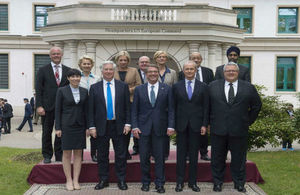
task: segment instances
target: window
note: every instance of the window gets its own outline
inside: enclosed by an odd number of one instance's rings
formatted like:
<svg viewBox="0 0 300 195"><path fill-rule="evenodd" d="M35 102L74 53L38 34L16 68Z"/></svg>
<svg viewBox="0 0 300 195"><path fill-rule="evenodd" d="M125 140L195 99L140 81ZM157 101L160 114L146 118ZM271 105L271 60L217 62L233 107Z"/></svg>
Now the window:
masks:
<svg viewBox="0 0 300 195"><path fill-rule="evenodd" d="M7 31L8 29L8 5L6 4L0 4L0 31Z"/></svg>
<svg viewBox="0 0 300 195"><path fill-rule="evenodd" d="M234 11L235 9L238 13L237 18L237 23L240 29L242 29L246 30L246 33L252 33L252 8L233 8Z"/></svg>
<svg viewBox="0 0 300 195"><path fill-rule="evenodd" d="M241 65L245 66L251 70L251 56L242 56L238 58L238 64Z"/></svg>
<svg viewBox="0 0 300 195"><path fill-rule="evenodd" d="M276 87L277 91L295 91L296 75L296 57L278 57L277 60L277 70Z"/></svg>
<svg viewBox="0 0 300 195"><path fill-rule="evenodd" d="M298 31L297 25L298 23L298 8L279 8L278 13L278 33L297 33Z"/></svg>
<svg viewBox="0 0 300 195"><path fill-rule="evenodd" d="M9 76L8 67L8 54L0 54L0 89L8 89L9 85L9 78L8 74Z"/></svg>
<svg viewBox="0 0 300 195"><path fill-rule="evenodd" d="M48 8L52 8L55 6L51 5L36 5L34 6L35 10L35 31L40 31L40 28L46 26L48 21L48 17L47 10Z"/></svg>
<svg viewBox="0 0 300 195"><path fill-rule="evenodd" d="M51 60L48 54L35 54L34 57L34 89L35 87L36 79L37 71L38 73L39 68L50 63L51 61Z"/></svg>

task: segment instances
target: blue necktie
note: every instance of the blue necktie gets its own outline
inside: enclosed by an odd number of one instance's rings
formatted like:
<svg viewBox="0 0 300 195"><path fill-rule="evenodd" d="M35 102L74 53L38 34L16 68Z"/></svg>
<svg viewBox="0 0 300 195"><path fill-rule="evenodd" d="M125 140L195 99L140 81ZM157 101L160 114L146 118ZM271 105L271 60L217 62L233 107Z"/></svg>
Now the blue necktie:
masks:
<svg viewBox="0 0 300 195"><path fill-rule="evenodd" d="M151 86L150 97L152 107L156 106L155 105L155 101L156 101L155 97L154 86L153 85Z"/></svg>
<svg viewBox="0 0 300 195"><path fill-rule="evenodd" d="M107 83L107 116L108 120L112 120L113 118L113 106L112 97L110 85L112 83L108 82Z"/></svg>
<svg viewBox="0 0 300 195"><path fill-rule="evenodd" d="M188 96L189 100L191 100L193 92L192 93L192 89L191 85L192 81L188 81L188 88L187 93L188 91Z"/></svg>

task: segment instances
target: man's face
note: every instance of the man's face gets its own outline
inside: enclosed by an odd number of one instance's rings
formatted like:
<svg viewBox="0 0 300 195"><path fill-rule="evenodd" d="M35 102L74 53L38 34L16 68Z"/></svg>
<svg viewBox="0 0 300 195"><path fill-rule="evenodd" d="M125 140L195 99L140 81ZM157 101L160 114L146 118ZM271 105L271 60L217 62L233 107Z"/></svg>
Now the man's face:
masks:
<svg viewBox="0 0 300 195"><path fill-rule="evenodd" d="M147 74L146 72L147 79L150 84L155 84L158 80L159 72L158 74L158 69L154 67L148 67Z"/></svg>
<svg viewBox="0 0 300 195"><path fill-rule="evenodd" d="M149 66L150 62L149 58L145 57L141 57L139 60L138 64L140 69L145 72L146 68Z"/></svg>
<svg viewBox="0 0 300 195"><path fill-rule="evenodd" d="M194 61L196 64L197 68L201 66L202 60L202 56L199 54L192 54L190 58L190 60Z"/></svg>
<svg viewBox="0 0 300 195"><path fill-rule="evenodd" d="M193 80L195 77L196 72L196 68L194 64L192 63L187 63L189 64L185 64L184 67L183 71L186 79L191 80Z"/></svg>
<svg viewBox="0 0 300 195"><path fill-rule="evenodd" d="M103 78L107 81L111 81L113 79L114 75L114 71L115 71L114 69L113 64L105 64L103 68L102 67L102 72Z"/></svg>
<svg viewBox="0 0 300 195"><path fill-rule="evenodd" d="M228 62L233 62L237 63L239 55L238 57L238 54L236 52L232 51L232 53L231 51L227 57L228 58Z"/></svg>
<svg viewBox="0 0 300 195"><path fill-rule="evenodd" d="M52 50L51 48L50 55L51 61L55 64L60 64L61 62L62 57L63 55L61 50L59 49L53 48Z"/></svg>
<svg viewBox="0 0 300 195"><path fill-rule="evenodd" d="M238 76L239 72L237 67L233 65L227 65L225 70L224 71L224 76L225 80L232 83L233 82L237 80L238 78Z"/></svg>

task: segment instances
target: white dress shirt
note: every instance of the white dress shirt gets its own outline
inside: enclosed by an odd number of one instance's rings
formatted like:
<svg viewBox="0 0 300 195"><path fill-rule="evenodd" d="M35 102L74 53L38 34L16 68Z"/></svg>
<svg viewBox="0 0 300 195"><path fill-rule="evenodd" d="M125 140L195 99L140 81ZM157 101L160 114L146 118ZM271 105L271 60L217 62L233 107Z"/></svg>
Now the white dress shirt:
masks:
<svg viewBox="0 0 300 195"><path fill-rule="evenodd" d="M73 88L70 84L70 86L73 96L75 103L78 104L80 100L80 94L79 87L75 88Z"/></svg>
<svg viewBox="0 0 300 195"><path fill-rule="evenodd" d="M224 89L227 102L228 102L228 95L230 87L230 82L229 82L225 80ZM238 87L238 80L237 80L231 84L234 84L232 85L234 90L234 96L236 96Z"/></svg>
<svg viewBox="0 0 300 195"><path fill-rule="evenodd" d="M91 73L87 76L85 76L82 72L81 77L81 78L79 86L84 88L88 90L89 91L91 85L96 83L97 82L101 80L99 77Z"/></svg>
<svg viewBox="0 0 300 195"><path fill-rule="evenodd" d="M59 78L60 82L61 81L62 75L62 64L60 64L62 63L58 64ZM56 67L56 64L51 61L51 65L53 70L54 75L55 75L56 69L55 65Z"/></svg>
<svg viewBox="0 0 300 195"><path fill-rule="evenodd" d="M185 79L185 84L187 95L188 93L188 82L191 81L192 94L194 92L195 80L195 78L192 80Z"/></svg>
<svg viewBox="0 0 300 195"><path fill-rule="evenodd" d="M115 81L113 78L110 82L110 86L112 98L113 108L113 116L114 116L112 120L113 120L117 119L115 117ZM103 81L103 88L106 105L106 109L107 107L107 86L108 80L107 82L104 78Z"/></svg>
<svg viewBox="0 0 300 195"><path fill-rule="evenodd" d="M148 95L150 103L151 101L151 86L154 86L153 90L154 90L155 95L155 99L157 99L157 97L159 86L159 82L157 82L153 85L148 82Z"/></svg>

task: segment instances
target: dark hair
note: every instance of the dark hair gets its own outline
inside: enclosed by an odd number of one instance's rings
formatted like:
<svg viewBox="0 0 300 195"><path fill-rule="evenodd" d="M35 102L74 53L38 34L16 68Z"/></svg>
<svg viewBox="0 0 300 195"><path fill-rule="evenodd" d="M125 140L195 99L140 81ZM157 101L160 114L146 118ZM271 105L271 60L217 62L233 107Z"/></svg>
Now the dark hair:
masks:
<svg viewBox="0 0 300 195"><path fill-rule="evenodd" d="M29 101L28 98L24 98L23 100L28 102Z"/></svg>
<svg viewBox="0 0 300 195"><path fill-rule="evenodd" d="M66 76L69 77L76 75L77 76L81 76L81 72L77 69L71 68L73 69L71 69L67 72Z"/></svg>

